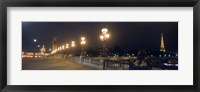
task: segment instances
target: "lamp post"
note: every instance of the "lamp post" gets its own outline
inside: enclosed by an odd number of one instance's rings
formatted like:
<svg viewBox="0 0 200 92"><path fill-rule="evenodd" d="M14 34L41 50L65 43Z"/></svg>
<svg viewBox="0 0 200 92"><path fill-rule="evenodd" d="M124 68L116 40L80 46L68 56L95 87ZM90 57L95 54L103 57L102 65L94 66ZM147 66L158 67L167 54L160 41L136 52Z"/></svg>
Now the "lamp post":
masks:
<svg viewBox="0 0 200 92"><path fill-rule="evenodd" d="M34 45L33 43L34 47L33 55L34 59L36 55L35 56L36 52L36 48L35 45L37 44L35 44L37 41L37 39L33 39Z"/></svg>
<svg viewBox="0 0 200 92"><path fill-rule="evenodd" d="M72 49L71 49L73 53L73 49L75 46L75 41L72 41L71 44Z"/></svg>
<svg viewBox="0 0 200 92"><path fill-rule="evenodd" d="M69 57L68 56L68 54L69 44L67 42L65 47L66 49L65 56L66 54L65 58Z"/></svg>
<svg viewBox="0 0 200 92"><path fill-rule="evenodd" d="M82 45L81 52L81 56L84 56L84 45L86 44L85 37L81 37L81 47Z"/></svg>
<svg viewBox="0 0 200 92"><path fill-rule="evenodd" d="M80 41L82 48L81 47L81 52L80 56L81 62L84 61L84 45L86 44L85 37L81 37L81 43Z"/></svg>
<svg viewBox="0 0 200 92"><path fill-rule="evenodd" d="M101 32L102 32L100 36L101 41L102 39L103 44L102 53L101 53L104 58L106 55L106 43L107 39L111 38L110 37L110 34L106 32L108 32L108 29L106 28L102 28Z"/></svg>

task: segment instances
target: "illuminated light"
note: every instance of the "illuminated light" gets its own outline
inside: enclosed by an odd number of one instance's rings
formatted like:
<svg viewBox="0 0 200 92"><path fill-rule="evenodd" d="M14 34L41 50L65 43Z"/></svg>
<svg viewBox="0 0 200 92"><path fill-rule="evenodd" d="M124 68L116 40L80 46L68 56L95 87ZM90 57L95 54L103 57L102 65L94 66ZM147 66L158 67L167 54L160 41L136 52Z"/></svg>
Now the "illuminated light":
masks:
<svg viewBox="0 0 200 92"><path fill-rule="evenodd" d="M40 45L37 46L40 47Z"/></svg>
<svg viewBox="0 0 200 92"><path fill-rule="evenodd" d="M108 29L106 28L102 28L101 32L102 30L102 34L103 32L104 34L108 32Z"/></svg>
<svg viewBox="0 0 200 92"><path fill-rule="evenodd" d="M27 55L22 55L22 58L28 57L33 58L33 56Z"/></svg>
<svg viewBox="0 0 200 92"><path fill-rule="evenodd" d="M86 43L86 41L81 41L81 45L85 45Z"/></svg>
<svg viewBox="0 0 200 92"><path fill-rule="evenodd" d="M64 49L64 45L62 45L62 49Z"/></svg>
<svg viewBox="0 0 200 92"><path fill-rule="evenodd" d="M48 50L51 51L51 49Z"/></svg>
<svg viewBox="0 0 200 92"><path fill-rule="evenodd" d="M69 48L69 44L66 44L66 48Z"/></svg>
<svg viewBox="0 0 200 92"><path fill-rule="evenodd" d="M34 42L37 42L37 39L33 39Z"/></svg>
<svg viewBox="0 0 200 92"><path fill-rule="evenodd" d="M81 37L81 45L85 45L86 44L85 37Z"/></svg>
<svg viewBox="0 0 200 92"><path fill-rule="evenodd" d="M102 30L102 34L100 35L100 39L103 41L109 38L110 38L110 34L106 33L108 32L108 29L107 28L103 28Z"/></svg>
<svg viewBox="0 0 200 92"><path fill-rule="evenodd" d="M164 44L164 40L163 33L161 33L161 42L160 51L162 52L166 52L166 50Z"/></svg>
<svg viewBox="0 0 200 92"><path fill-rule="evenodd" d="M81 37L82 42L84 39L85 41L85 37Z"/></svg>
<svg viewBox="0 0 200 92"><path fill-rule="evenodd" d="M103 40L104 38L103 34L102 36L101 34L100 39Z"/></svg>
<svg viewBox="0 0 200 92"><path fill-rule="evenodd" d="M108 38L110 37L110 34L107 34L105 35L107 39Z"/></svg>
<svg viewBox="0 0 200 92"><path fill-rule="evenodd" d="M72 41L71 43L71 47L75 47L75 41Z"/></svg>

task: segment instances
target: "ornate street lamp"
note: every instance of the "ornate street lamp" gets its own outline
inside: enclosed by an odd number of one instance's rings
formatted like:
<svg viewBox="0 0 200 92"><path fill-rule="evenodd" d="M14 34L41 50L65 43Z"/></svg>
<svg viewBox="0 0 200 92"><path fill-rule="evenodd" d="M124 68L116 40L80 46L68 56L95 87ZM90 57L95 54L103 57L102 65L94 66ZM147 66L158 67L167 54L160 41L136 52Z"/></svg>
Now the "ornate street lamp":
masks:
<svg viewBox="0 0 200 92"><path fill-rule="evenodd" d="M84 45L86 44L85 37L81 37L81 42L80 43L82 47L81 50L80 58L81 60L79 61L83 62L84 60Z"/></svg>
<svg viewBox="0 0 200 92"><path fill-rule="evenodd" d="M73 49L75 46L75 41L72 41L71 44L71 48L72 46L71 51L71 55L73 51Z"/></svg>
<svg viewBox="0 0 200 92"><path fill-rule="evenodd" d="M103 42L102 55L102 56L106 56L106 43L107 39L111 38L110 37L110 33L109 35L108 30L107 28L102 28L101 32L102 32L100 36L101 41Z"/></svg>
<svg viewBox="0 0 200 92"><path fill-rule="evenodd" d="M82 47L81 52L81 56L85 55L84 54L84 45L86 44L85 37L81 37L81 45Z"/></svg>

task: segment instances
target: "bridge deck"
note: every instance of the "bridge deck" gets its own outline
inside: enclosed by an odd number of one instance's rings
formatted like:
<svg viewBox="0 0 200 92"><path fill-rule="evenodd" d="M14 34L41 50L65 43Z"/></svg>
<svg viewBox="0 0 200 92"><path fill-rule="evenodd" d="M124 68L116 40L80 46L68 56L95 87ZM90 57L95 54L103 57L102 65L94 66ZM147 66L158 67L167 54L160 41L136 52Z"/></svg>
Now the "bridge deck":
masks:
<svg viewBox="0 0 200 92"><path fill-rule="evenodd" d="M80 64L81 63L74 62L70 60L66 59L56 58L49 57L47 58L23 58L22 61L22 70L96 70L96 68L94 67L89 66Z"/></svg>

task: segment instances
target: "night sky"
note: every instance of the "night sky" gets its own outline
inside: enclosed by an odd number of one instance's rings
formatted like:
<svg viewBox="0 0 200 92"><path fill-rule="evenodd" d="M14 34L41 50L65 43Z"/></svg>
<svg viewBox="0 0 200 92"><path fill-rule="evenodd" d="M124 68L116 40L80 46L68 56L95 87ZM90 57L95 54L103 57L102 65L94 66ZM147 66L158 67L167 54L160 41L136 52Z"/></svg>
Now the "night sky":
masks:
<svg viewBox="0 0 200 92"><path fill-rule="evenodd" d="M22 50L25 51L32 51L35 49L39 50L39 48L37 48L37 45L45 45L46 49L47 49L51 48L52 44L53 37L57 37L57 40L60 45L64 44L69 43L73 40L76 42L77 48L80 46L80 37L85 35L87 43L87 47L102 47L102 45L101 41L99 37L101 33L101 29L103 28L107 28L108 29L108 33L110 33L110 38L109 38L107 43L107 47L111 48L114 47L119 47L126 50L135 49L146 49L150 50L159 51L160 49L160 41L161 31L164 34L165 48L168 51L178 51L178 22L22 22ZM33 39L38 39L37 43L33 43Z"/></svg>

